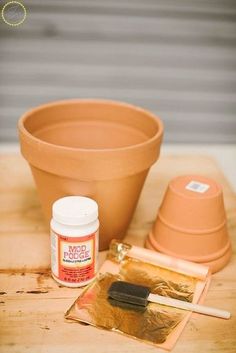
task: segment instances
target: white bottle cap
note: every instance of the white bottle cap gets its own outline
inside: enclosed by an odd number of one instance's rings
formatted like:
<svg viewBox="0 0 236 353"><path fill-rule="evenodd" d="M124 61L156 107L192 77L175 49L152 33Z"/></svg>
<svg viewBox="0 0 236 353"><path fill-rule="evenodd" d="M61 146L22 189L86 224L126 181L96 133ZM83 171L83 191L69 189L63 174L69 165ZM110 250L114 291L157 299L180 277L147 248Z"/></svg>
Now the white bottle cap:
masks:
<svg viewBox="0 0 236 353"><path fill-rule="evenodd" d="M59 199L55 201L52 207L52 211L54 220L60 223L67 225L84 225L94 221L98 218L98 207L97 203L93 200L89 198L80 196L70 196L64 197Z"/></svg>

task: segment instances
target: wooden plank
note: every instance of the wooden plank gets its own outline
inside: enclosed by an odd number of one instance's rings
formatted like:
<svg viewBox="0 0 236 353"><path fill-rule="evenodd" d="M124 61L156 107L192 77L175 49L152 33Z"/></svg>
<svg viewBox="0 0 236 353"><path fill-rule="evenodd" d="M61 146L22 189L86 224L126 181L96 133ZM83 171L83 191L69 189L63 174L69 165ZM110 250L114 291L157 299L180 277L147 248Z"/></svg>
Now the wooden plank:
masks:
<svg viewBox="0 0 236 353"><path fill-rule="evenodd" d="M154 9L152 8L161 9L168 9L171 11L181 11L182 9L186 9L198 12L205 11L222 12L226 12L231 11L236 8L234 0L225 0L223 3L222 0L198 0L196 3L196 0L178 0L177 4L175 0L147 0L144 2L140 0L131 1L121 0L118 2L114 0L99 0L99 4L97 0L67 0L66 6L64 0L58 0L57 3L56 8L74 7L86 6L90 8L95 6L99 6L101 8L105 7L109 7L115 10L117 8L125 8ZM54 0L47 0L47 4L56 6ZM37 5L42 4L42 0L34 0L34 4ZM24 2L26 6L30 6L32 3L28 0Z"/></svg>
<svg viewBox="0 0 236 353"><path fill-rule="evenodd" d="M159 6L152 7L148 6L137 6L135 2L133 7L122 5L124 6L119 7L109 6L109 2L104 6L100 6L100 4L93 3L91 7L84 3L78 2L76 6L75 3L68 3L71 5L65 6L57 6L47 1L47 12L55 13L55 11L59 12L60 11L64 13L72 13L78 10L83 13L96 14L105 14L110 16L114 15L127 16L141 16L150 17L163 16L167 17L168 15L177 18L186 17L194 19L206 19L221 20L234 21L235 15L234 11L236 6L232 4L230 7L232 11L231 12L221 11L212 11L211 8L204 8L195 7L193 10L182 5L181 9L177 6L171 6L167 7ZM40 2L31 4L32 10L37 11L45 11L45 3Z"/></svg>
<svg viewBox="0 0 236 353"><path fill-rule="evenodd" d="M35 97L35 92L24 94L22 87L19 92L14 93L12 88L10 97L6 93L7 89L1 94L3 100L5 104L13 104L19 107L24 106L33 106L54 100L70 98L89 98L94 97L104 99L113 99L127 102L148 108L157 111L167 111L189 112L215 114L226 114L233 115L235 111L235 101L233 97L228 99L222 99L218 100L214 98L206 100L200 100L197 96L184 100L179 100L173 96L174 97L168 98L169 93L160 95L154 91L150 97L146 92L145 95L142 91L124 90L115 90L111 92L108 87L100 89L98 94L96 89L92 89L80 88L73 90L63 88L62 90L45 89L45 91L41 90Z"/></svg>
<svg viewBox="0 0 236 353"><path fill-rule="evenodd" d="M235 106L236 93L208 92L192 92L190 91L174 92L170 90L150 89L143 91L141 87L139 88L134 86L130 88L113 87L112 94L114 96L121 96L133 99L137 99L141 98L146 101L154 99L158 102L172 101L183 102L191 102L193 110L194 108L194 103L208 104L216 103L218 110L218 103L222 108L225 103L230 108L230 103L234 109ZM60 96L64 94L73 96L77 92L83 95L90 95L94 90L94 88L84 87L81 84L73 87L69 85L46 85L42 90L42 85L35 84L30 86L18 85L13 86L7 84L0 88L0 93L1 97L13 95L11 96L29 97L34 96L38 88L40 97L53 97ZM108 83L105 87L101 84L99 91L99 96L105 96L110 89ZM123 83L125 86L125 79ZM98 84L96 88L98 88Z"/></svg>
<svg viewBox="0 0 236 353"><path fill-rule="evenodd" d="M0 21L1 33L0 73L1 77L1 123L0 140L16 139L15 125L19 114L30 107L51 100L74 97L98 97L129 101L148 108L162 115L168 129L166 136L169 140L188 141L193 137L194 141L234 141L236 121L234 125L236 84L235 64L236 33L235 29L236 5L235 1L205 0L179 0L178 4L173 0L122 1L108 0L79 0L57 1L36 1L24 1L29 13L25 22L16 32ZM192 136L182 131L187 116L193 121L194 131ZM210 129L213 115L216 115L214 128ZM11 106L16 107L16 114L11 111ZM197 114L199 121L198 126L194 119ZM207 138L206 130L211 132Z"/></svg>
<svg viewBox="0 0 236 353"><path fill-rule="evenodd" d="M236 78L231 77L231 80L225 79L218 79L213 75L208 78L204 78L204 70L199 77L191 78L183 76L183 77L172 78L147 74L146 76L142 75L138 72L129 76L128 71L126 78L124 74L120 75L116 73L117 69L113 66L113 73L109 74L105 77L98 74L94 75L89 72L88 66L81 63L81 67L87 68L84 74L72 70L68 72L62 71L59 76L56 71L52 72L44 72L44 70L38 70L34 69L23 71L12 71L8 70L1 73L1 86L5 88L21 91L21 88L26 89L30 86L31 90L37 86L39 91L42 86L51 88L60 85L62 89L66 87L74 88L98 88L123 89L125 84L126 89L149 91L149 95L155 92L167 92L171 94L176 94L177 98L180 93L183 97L193 94L201 94L206 92L215 96L216 93L221 93L220 97L229 97L236 92ZM38 63L39 69L42 63ZM155 67L152 72L156 72ZM104 65L106 68L110 65ZM103 66L99 68L102 71ZM112 71L111 65L109 70ZM126 67L130 66L126 63ZM159 69L162 68L158 65Z"/></svg>
<svg viewBox="0 0 236 353"><path fill-rule="evenodd" d="M57 36L69 40L97 40L102 39L105 41L139 42L146 41L159 43L166 42L178 42L187 45L201 44L202 45L223 45L221 46L235 45L235 21L231 21L231 17L236 17L232 12L226 15L220 13L213 16L213 20L211 22L211 11L208 19L206 10L194 19L189 13L182 10L177 17L171 12L163 14L161 10L149 12L154 17L150 17L145 18L145 10L143 10L143 15L133 17L122 8L123 16L117 15L116 13L106 14L107 8L100 13L99 7L92 10L92 13L84 13L80 9L67 12L70 7L67 6L62 13L57 13L57 8L47 4L47 11L42 3L41 12L36 11L38 5L32 7L32 11L29 20L25 22L20 31L14 32L10 31L6 25L2 25L1 35L15 38L30 37L34 38L41 36ZM52 17L50 9L54 11ZM64 26L60 25L64 22Z"/></svg>
<svg viewBox="0 0 236 353"><path fill-rule="evenodd" d="M131 67L135 67L140 71L144 66L181 69L192 69L194 72L194 67L203 71L209 70L218 71L234 71L236 66L233 54L225 55L225 52L220 51L218 56L213 52L208 55L195 55L191 51L185 52L181 51L180 48L171 51L164 47L161 52L153 50L151 56L144 46L142 51L135 52L135 46L132 46L132 51L122 46L110 48L110 45L101 44L102 50L98 51L96 46L81 45L87 43L80 43L78 51L75 46L72 56L70 51L64 51L60 45L55 46L55 50L51 51L49 56L46 50L50 50L49 43L45 42L45 51L40 50L38 44L34 46L35 42L32 41L26 45L14 46L9 43L1 48L0 59L2 63L7 62L12 64L29 63L32 61L32 55L34 58L34 62L39 64L46 62L50 65L55 65L55 62L61 63L87 65L93 65L95 64L99 67L103 66L120 67L124 66ZM28 77L29 72L27 71L23 73ZM11 72L8 72L9 79L11 79Z"/></svg>
<svg viewBox="0 0 236 353"><path fill-rule="evenodd" d="M0 276L0 290L6 293L1 295L0 302L0 318L1 322L0 339L0 353L17 353L22 352L39 353L62 353L66 350L85 353L102 352L118 353L121 349L125 352L140 350L144 353L153 352L154 348L123 336L91 327L64 320L64 313L80 293L80 289L73 289L61 287L55 283L46 267L42 270L43 258L38 258L38 263L33 263L27 248L33 246L33 254L43 251L39 242L43 242L43 234L48 235L43 223L31 176L25 162L17 155L1 155L0 164L1 183L0 188L0 246L2 254L0 261L2 272ZM213 276L209 291L204 304L231 310L232 318L227 321L200 315L195 315L191 318L173 352L178 353L185 351L191 353L197 353L201 351L219 353L234 353L236 344L236 281L235 276L236 256L235 252L236 240L235 234L236 230L236 196L232 191L224 176L212 159L198 156L181 156L169 155L160 159L151 170L140 198L138 206L125 240L142 247L145 238L156 216L156 212L168 182L175 174L196 173L201 173L218 181L223 185L229 230L233 244L233 257L230 263L221 271ZM25 253L25 259L19 257L19 248L11 247L18 238L22 235L20 252ZM2 245L2 240L6 236L8 245L11 249L8 255ZM105 252L100 254L100 263L104 262ZM41 237L35 243L35 236L40 233L41 228ZM155 347L155 352L163 352ZM14 271L14 263L17 267Z"/></svg>
<svg viewBox="0 0 236 353"><path fill-rule="evenodd" d="M75 350L79 352L104 352L104 346L107 352L119 352L122 344L122 351L127 352L140 349L144 352L153 352L153 347L138 342L113 333L103 331L87 326L67 322L63 319L63 315L78 295L80 290L57 288L47 274L28 274L24 276L14 275L1 275L2 283L4 287L8 286L6 295L1 297L1 321L1 346L0 351L5 353L12 352L62 352L66 349ZM234 334L235 328L235 318L222 322L221 320L199 315L192 317L173 352L183 352L183 348L190 352L198 352L198 349L204 349L208 352L234 352L235 338ZM206 304L226 308L235 314L235 287L232 280L225 281L220 277L216 275L212 282L212 286L207 297ZM49 293L33 294L25 293L36 288L40 291ZM20 287L23 293L15 293ZM224 304L221 300L224 296ZM162 350L154 349L158 352Z"/></svg>
<svg viewBox="0 0 236 353"><path fill-rule="evenodd" d="M23 30L15 33L9 31L9 29L4 27L0 33L0 38L7 35L10 39L12 37L19 40L23 38L37 40L43 37L51 37L60 38L61 40L65 40L76 43L86 41L95 42L101 40L107 43L119 43L140 44L148 42L153 45L170 45L175 44L189 47L198 46L200 50L206 47L216 47L222 48L235 47L235 38L225 37L221 38L222 36L196 36L181 35L183 36L161 34L158 33L148 34L135 33L131 34L124 33L122 36L120 33L112 33L108 27L107 31L100 32L96 29L85 32L69 31L71 32L61 31L56 29L51 25L49 24L44 27L39 26L40 30L39 31L30 29L27 31Z"/></svg>
<svg viewBox="0 0 236 353"><path fill-rule="evenodd" d="M97 67L97 65L79 65L76 63L70 63L70 65L61 62L50 65L46 62L38 63L31 62L27 63L22 62L18 64L3 62L1 65L1 71L5 72L5 74L23 73L28 71L41 73L45 75L55 73L59 78L61 72L83 77L104 77L104 80L112 76L114 80L117 77L141 77L145 78L152 77L157 79L161 78L172 79L172 80L190 77L197 80L202 79L215 81L218 80L227 80L235 82L236 76L236 72L221 71L213 69L209 71L201 70L201 68L193 70L189 68L178 70L170 67L160 68L158 66L154 67L145 66L138 72L136 67L130 66L123 67L107 66Z"/></svg>
<svg viewBox="0 0 236 353"><path fill-rule="evenodd" d="M93 46L92 50L86 46L85 51L81 47L79 52L75 50L72 55L69 51L64 52L60 45L56 46L54 51L52 51L50 57L47 52L39 50L34 52L33 44L30 52L29 49L30 44L25 47L5 46L0 53L0 57L1 63L18 64L32 62L32 55L34 58L33 62L39 65L45 62L50 66L54 66L55 62L74 65L79 63L80 66L89 65L95 65L99 68L104 66L107 67L136 67L138 76L138 72L146 66L151 67L167 68L183 69L191 69L195 72L194 67L199 71L200 70L204 72L209 71L224 72L228 71L235 72L236 64L232 54L228 56L209 55L205 57L201 56L199 57L184 53L180 50L168 54L161 52L161 53L153 51L153 55L149 55L144 48L143 53L125 52L123 46L114 52L108 46L102 45L103 50L98 52ZM25 81L21 80L22 84L26 83L33 74L36 78L39 73L29 71L13 73L8 71L8 72L1 71L1 76L4 80L8 77L8 82L12 82L20 77L25 76ZM182 78L181 82L189 81L191 79ZM162 80L159 84L163 85L166 81ZM48 80L55 74L48 75ZM195 79L196 84L202 81Z"/></svg>
<svg viewBox="0 0 236 353"><path fill-rule="evenodd" d="M138 37L141 43L143 38L147 38L147 42L164 37L168 40L181 38L183 40L190 38L193 42L193 46L196 41L204 43L207 40L212 42L216 41L225 45L236 37L234 22L224 20L212 21L211 18L207 19L203 16L195 20L185 15L183 10L180 18L171 17L171 11L169 17L162 16L162 13L158 11L155 17L148 18L144 16L132 17L127 14L120 16L115 13L111 16L102 13L98 14L94 13L90 14L82 13L79 9L70 13L65 12L59 13L55 9L52 16L51 11L48 11L48 3L47 10L44 6L41 12L35 12L33 7L30 13L30 16L18 32L10 32L8 26L2 26L1 37L5 33L14 36L20 36L24 35L33 36L39 33L46 34L49 27L54 31L54 35L58 35L63 37L68 36L73 37L77 33L78 39L84 35L95 38L104 36L105 39L112 38L127 41L131 36L134 41ZM236 7L235 9L235 18L236 16ZM220 41L224 39L225 43Z"/></svg>
<svg viewBox="0 0 236 353"><path fill-rule="evenodd" d="M140 59L149 61L153 64L157 64L156 60L161 59L171 63L171 67L174 63L179 64L186 62L187 67L190 66L196 68L201 68L202 63L208 62L208 67L211 60L213 66L219 62L225 64L225 69L227 69L227 65L235 61L234 59L235 47L228 47L221 50L216 46L209 46L202 48L193 45L189 47L174 42L170 45L163 43L160 51L159 46L147 42L143 43L122 43L104 42L99 39L93 42L76 40L72 41L61 38L47 36L40 38L36 41L22 36L17 41L15 37L4 36L1 40L1 47L0 58L3 58L4 52L8 55L10 61L13 59L10 55L19 53L22 55L26 54L29 58L34 56L37 63L37 57L47 59L50 61L50 57L56 55L59 62L64 61L64 57L73 61L73 57L78 58L84 55L95 64L100 57L106 58L111 56L114 60L118 56L120 61L126 61L126 57L130 56L135 59L132 63L135 67L135 61ZM110 66L113 63L109 61ZM44 50L41 49L43 45Z"/></svg>

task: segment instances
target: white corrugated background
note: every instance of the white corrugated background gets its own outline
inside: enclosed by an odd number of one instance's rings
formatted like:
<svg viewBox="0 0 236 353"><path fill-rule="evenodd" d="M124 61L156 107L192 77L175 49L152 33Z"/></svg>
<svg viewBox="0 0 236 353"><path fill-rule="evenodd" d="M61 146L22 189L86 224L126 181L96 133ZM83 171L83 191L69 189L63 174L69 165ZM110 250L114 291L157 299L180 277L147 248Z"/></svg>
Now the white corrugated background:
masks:
<svg viewBox="0 0 236 353"><path fill-rule="evenodd" d="M0 20L0 141L17 141L16 124L19 117L25 110L36 105L58 99L80 97L97 97L121 100L142 106L153 111L163 119L165 124L165 140L171 142L201 142L232 143L236 141L236 0L50 0L23 1L28 12L26 21L18 27L10 27ZM1 6L6 2L0 1Z"/></svg>

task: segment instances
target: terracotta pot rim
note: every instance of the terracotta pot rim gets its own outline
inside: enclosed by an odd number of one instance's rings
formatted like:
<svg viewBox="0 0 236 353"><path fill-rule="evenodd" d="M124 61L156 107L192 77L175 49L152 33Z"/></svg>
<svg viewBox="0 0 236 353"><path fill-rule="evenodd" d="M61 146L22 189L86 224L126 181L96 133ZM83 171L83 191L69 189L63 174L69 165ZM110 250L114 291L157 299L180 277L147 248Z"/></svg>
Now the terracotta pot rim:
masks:
<svg viewBox="0 0 236 353"><path fill-rule="evenodd" d="M232 249L230 246L229 248L222 257L219 258L211 261L203 262L197 262L202 264L203 265L209 267L212 273L218 272L219 271L225 267L225 266L229 261L231 257ZM145 243L145 247L154 251L157 251L151 242L149 238L150 237L147 237Z"/></svg>
<svg viewBox="0 0 236 353"><path fill-rule="evenodd" d="M213 233L223 228L226 224L226 219L219 225L213 228L201 229L201 230L182 228L183 227L178 227L170 223L161 215L160 210L157 217L157 219L167 227L176 231L187 234L197 235L201 236L202 235Z"/></svg>
<svg viewBox="0 0 236 353"><path fill-rule="evenodd" d="M50 148L58 151L62 150L70 152L82 152L90 154L105 153L107 154L117 152L126 151L126 152L139 149L150 145L157 140L162 138L164 126L160 118L149 111L137 106L119 101L100 99L78 99L69 99L54 101L44 104L38 106L29 110L23 114L18 123L18 127L21 134L22 139L33 144L41 144ZM141 112L147 116L155 123L158 130L155 135L145 141L141 143L132 145L115 148L99 148L91 149L71 147L59 145L47 142L36 137L29 133L25 127L24 124L28 117L37 112L44 109L60 105L76 104L74 103L87 104L89 103L94 104L105 104L109 105L129 108L136 111Z"/></svg>
<svg viewBox="0 0 236 353"><path fill-rule="evenodd" d="M148 239L151 244L154 248L156 250L166 254L173 257L180 257L185 259L185 260L202 263L203 262L210 262L219 259L225 255L231 248L231 244L230 239L228 239L226 245L216 252L212 253L211 255L197 256L191 256L185 255L181 256L180 254L177 254L163 247L159 244L155 240L152 232L150 232L148 236Z"/></svg>
<svg viewBox="0 0 236 353"><path fill-rule="evenodd" d="M219 271L225 267L230 260L231 258L232 250L230 246L228 249L221 257L214 260L201 263L202 264L211 268L211 272L214 273Z"/></svg>
<svg viewBox="0 0 236 353"><path fill-rule="evenodd" d="M186 195L187 194L183 194L174 188L172 184L176 179L180 178L189 177L193 179L195 178L196 179L200 177L207 179L209 179L209 178L203 175L189 174L185 174L176 177L170 181L169 186L169 187L174 194L177 195L182 198L189 199L193 199L198 201L195 196L190 194ZM204 195L204 199L210 199L215 198L222 193L223 190L221 185L217 183L215 183L215 185L217 188L218 189L217 192L212 195Z"/></svg>

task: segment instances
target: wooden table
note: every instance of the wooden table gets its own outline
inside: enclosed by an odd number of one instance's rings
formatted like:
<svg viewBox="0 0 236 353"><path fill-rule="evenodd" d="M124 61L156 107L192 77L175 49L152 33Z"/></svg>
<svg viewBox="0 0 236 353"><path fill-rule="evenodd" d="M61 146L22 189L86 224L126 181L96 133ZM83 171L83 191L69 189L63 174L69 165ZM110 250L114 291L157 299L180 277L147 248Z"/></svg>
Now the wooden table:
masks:
<svg viewBox="0 0 236 353"><path fill-rule="evenodd" d="M0 197L0 247L1 251L0 264L1 271L0 278L0 346L0 353L47 353L54 352L113 353L141 351L146 352L157 352L161 350L117 334L92 327L72 322L67 322L64 318L64 313L80 293L80 289L71 289L58 286L50 276L49 265L49 236L44 224L35 189L28 167L21 157L17 155L0 155L1 192ZM223 270L213 276L212 282L206 299L205 304L231 311L233 317L228 321L196 314L190 319L173 352L184 352L236 352L236 259L235 255L236 237L236 198L225 178L212 159L202 156L167 156L161 158L159 162L152 168L145 185L134 217L126 236L125 240L133 244L143 246L145 238L155 218L157 210L168 182L173 176L188 173L200 173L207 176L212 177L223 185L230 234L233 243L234 253L232 260ZM106 254L100 253L100 262L104 260Z"/></svg>

